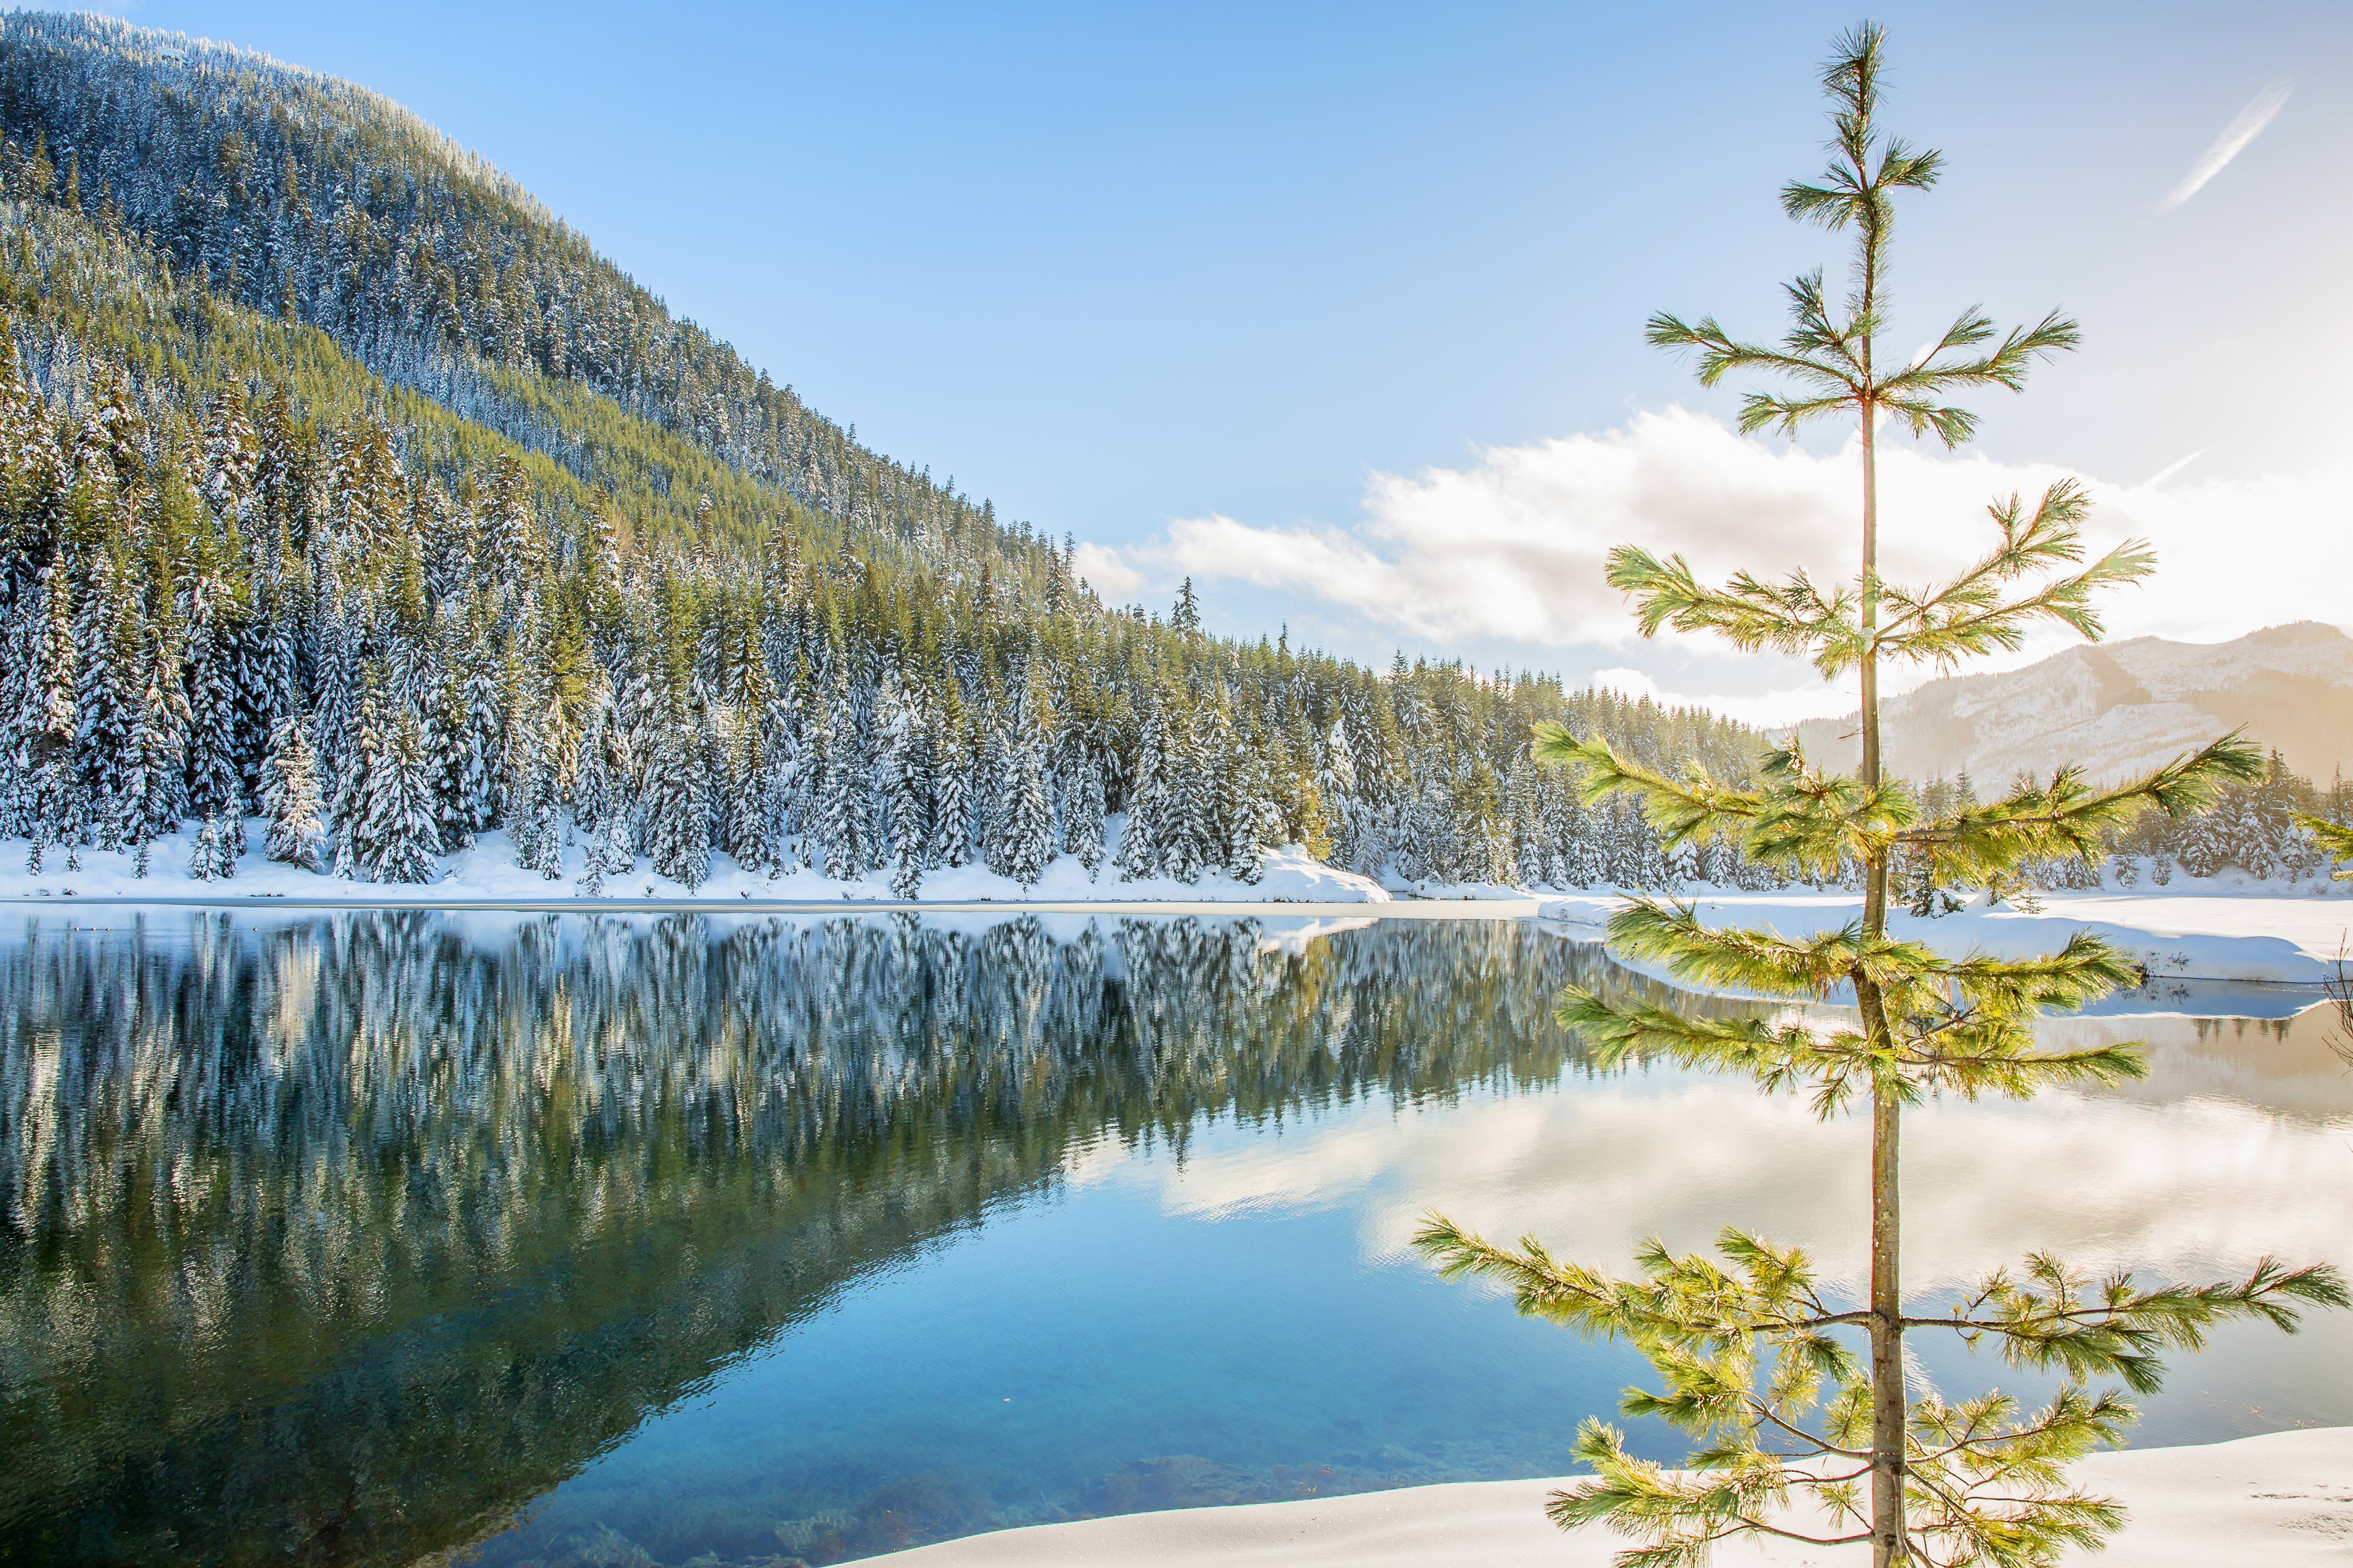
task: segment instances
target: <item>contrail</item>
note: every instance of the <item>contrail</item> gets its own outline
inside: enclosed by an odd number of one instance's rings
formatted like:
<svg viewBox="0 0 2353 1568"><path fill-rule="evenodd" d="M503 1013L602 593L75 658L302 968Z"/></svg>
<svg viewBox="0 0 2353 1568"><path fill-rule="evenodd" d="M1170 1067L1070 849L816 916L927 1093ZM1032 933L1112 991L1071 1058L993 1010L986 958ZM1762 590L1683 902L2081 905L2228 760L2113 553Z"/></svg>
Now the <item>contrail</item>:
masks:
<svg viewBox="0 0 2353 1568"><path fill-rule="evenodd" d="M2264 89L2234 118L2181 181L2160 203L2158 212L2169 211L2184 203L2232 162L2279 114L2291 94L2292 88L2284 80Z"/></svg>

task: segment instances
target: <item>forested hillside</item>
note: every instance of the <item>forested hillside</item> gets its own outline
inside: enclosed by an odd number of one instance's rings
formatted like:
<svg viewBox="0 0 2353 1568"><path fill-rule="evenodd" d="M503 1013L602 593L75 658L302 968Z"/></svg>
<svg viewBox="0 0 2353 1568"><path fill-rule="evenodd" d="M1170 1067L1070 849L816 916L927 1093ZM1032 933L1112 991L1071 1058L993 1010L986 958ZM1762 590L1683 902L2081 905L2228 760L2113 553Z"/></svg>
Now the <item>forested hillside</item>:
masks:
<svg viewBox="0 0 2353 1568"><path fill-rule="evenodd" d="M602 413L563 396L565 388L593 393L807 505L921 544L959 543L990 531L991 510L869 450L691 323L679 321L517 185L401 108L364 89L234 48L145 31L99 17L12 14L0 38L0 119L21 160L46 158L58 198L146 240L182 274L199 274L212 292L264 318L319 327L372 371L554 458L590 482L645 459L603 450ZM637 476L677 517L694 503L696 478L656 458ZM754 540L763 506L754 500L721 515L741 542Z"/></svg>
<svg viewBox="0 0 2353 1568"><path fill-rule="evenodd" d="M1307 650L1204 637L1188 597L1165 620L1100 605L1054 544L856 445L619 275L508 183L375 96L249 56L91 19L16 16L0 30L0 292L13 353L0 373L0 457L6 517L5 823L43 855L131 854L195 819L199 874L231 874L257 810L272 855L365 879L429 880L438 858L495 828L527 866L597 883L638 864L692 888L719 852L756 871L815 868L914 892L926 871L975 859L1026 882L1059 852L1136 875L1250 877L1267 846L1295 841L1340 864L1417 880L1646 881L1738 872L1729 856L1671 868L1639 817L1588 815L1525 751L1531 722L1564 717L1651 757L1744 773L1756 740L1736 726L1526 676L1484 678L1454 664L1369 670Z"/></svg>
<svg viewBox="0 0 2353 1568"><path fill-rule="evenodd" d="M1567 776L1528 757L1530 726L1561 720L1645 761L1744 777L1762 743L1741 725L1522 673L1400 660L1378 672L1308 649L1205 636L1189 588L1166 617L1103 605L1071 571L1071 549L871 451L620 273L509 180L379 96L244 52L91 18L13 13L0 26L0 831L26 838L34 868L105 853L144 873L161 838L201 877L230 876L249 851L355 879L417 883L485 834L524 866L592 892L638 867L691 889L723 854L756 877L804 868L915 894L929 872L976 862L1026 885L1064 854L1098 877L1253 878L1279 844L1398 884L1755 884L1768 879L1723 843L1670 855L1631 807L1583 808Z"/></svg>

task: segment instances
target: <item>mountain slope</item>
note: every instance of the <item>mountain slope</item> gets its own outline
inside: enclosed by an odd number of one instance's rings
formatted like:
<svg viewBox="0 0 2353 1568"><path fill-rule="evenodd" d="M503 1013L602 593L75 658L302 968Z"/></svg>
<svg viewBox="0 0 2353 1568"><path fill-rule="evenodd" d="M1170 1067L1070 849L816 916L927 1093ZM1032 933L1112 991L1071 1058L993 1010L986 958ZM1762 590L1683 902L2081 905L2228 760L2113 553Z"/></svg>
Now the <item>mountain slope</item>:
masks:
<svg viewBox="0 0 2353 1568"><path fill-rule="evenodd" d="M564 464L591 486L607 477L579 414L547 406L586 393L699 447L728 468L860 529L930 543L992 533L1039 576L1045 547L1024 530L998 530L993 509L872 452L692 322L681 321L512 181L401 107L364 89L232 47L154 32L101 17L18 11L0 19L0 128L16 152L10 184L53 184L58 201L143 240L222 298L267 318L315 327L386 381L418 388L452 409ZM757 526L723 512L718 522L750 542Z"/></svg>
<svg viewBox="0 0 2353 1568"><path fill-rule="evenodd" d="M89 18L0 18L0 833L26 837L33 868L90 853L135 880L161 846L199 877L232 875L258 806L271 858L369 881L428 882L477 843L507 843L521 868L593 888L642 862L691 888L723 868L917 889L926 875L977 862L1030 886L1060 853L1105 878L1251 876L1281 845L1414 882L1722 880L1755 870L1720 845L1674 856L1630 808L1583 809L1564 776L1528 759L1531 725L1561 721L1654 764L1741 777L1757 755L1756 733L1713 717L1441 662L1375 670L1278 642L1207 637L1189 595L1166 619L1107 607L1071 575L1068 551L856 443L630 282L495 172L374 94L241 52Z"/></svg>
<svg viewBox="0 0 2353 1568"><path fill-rule="evenodd" d="M2291 770L2325 782L2339 768L2353 772L2353 637L2320 622L2274 626L2221 645L2188 644L2150 637L2070 649L2018 670L1937 679L1888 702L1883 714L1889 766L1904 775L1922 779L1968 773L1983 786L2000 786L2021 771L2045 772L2065 762L2078 763L2104 783L2147 768L2236 728L2282 752ZM1852 765L1852 718L1809 721L1799 731L1809 750L1828 763Z"/></svg>

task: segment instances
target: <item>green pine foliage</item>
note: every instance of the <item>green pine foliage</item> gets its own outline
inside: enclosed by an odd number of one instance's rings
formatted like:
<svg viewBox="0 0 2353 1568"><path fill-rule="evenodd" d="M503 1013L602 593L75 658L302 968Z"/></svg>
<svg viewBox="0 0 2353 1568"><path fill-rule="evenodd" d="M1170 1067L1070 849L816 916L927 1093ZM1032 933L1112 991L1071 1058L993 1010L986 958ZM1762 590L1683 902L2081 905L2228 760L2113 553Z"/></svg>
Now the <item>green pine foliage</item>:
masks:
<svg viewBox="0 0 2353 1568"><path fill-rule="evenodd" d="M560 867L562 843L624 818L633 855L667 834L661 863L690 872L712 852L778 874L802 865L902 880L1004 855L1003 787L1042 756L1039 798L1021 802L1024 864L1041 837L1091 868L1115 846L1132 875L1195 877L1304 833L1353 869L1377 874L1402 858L1428 879L1491 875L1503 849L1552 883L1664 886L1673 868L1640 813L1579 806L1567 771L1529 756L1531 725L1562 721L1659 767L1747 779L1761 747L1741 726L1538 676L1400 660L1383 675L1311 650L1208 637L1190 584L1166 617L1103 604L1071 574L1071 549L860 444L628 280L507 180L376 95L246 53L91 18L23 15L0 36L0 674L20 690L33 664L72 707L69 768L53 701L39 740L19 714L0 742L2 825L26 837L133 852L192 817L225 816L240 840L280 724L299 721L332 803L332 863L354 875L353 788L406 719L418 727L439 854L502 830L522 863ZM901 776L877 715L893 682L921 731L921 776ZM1310 812L1300 782L1341 749L1347 783L1319 773ZM68 620L72 658L36 624ZM1033 687L1039 732L1013 743ZM1503 815L1488 780L1520 780ZM1722 880L1767 876L1727 861Z"/></svg>
<svg viewBox="0 0 2353 1568"><path fill-rule="evenodd" d="M1750 394L1743 426L1792 431L1819 417L1852 420L1862 440L1861 569L1850 584L1737 574L1723 586L1702 584L1683 560L1621 546L1609 566L1649 634L1669 626L1810 658L1826 678L1856 677L1863 727L1860 773L1836 776L1781 750L1746 784L1670 773L1629 758L1604 738L1548 725L1537 755L1580 769L1585 801L1638 800L1672 847L1732 838L1752 859L1798 871L1860 868L1862 918L1807 940L1706 926L1690 906L1636 900L1611 918L1610 942L1698 987L1733 988L1803 1005L1779 1016L1706 1018L1569 986L1557 1015L1605 1068L1653 1059L1751 1076L1764 1092L1803 1093L1820 1116L1871 1119L1870 1275L1859 1300L1825 1279L1803 1251L1727 1228L1711 1256L1645 1247L1629 1277L1555 1258L1535 1237L1501 1246L1432 1215L1416 1242L1448 1275L1501 1281L1525 1313L1633 1344L1653 1363L1661 1386L1629 1394L1623 1409L1683 1428L1695 1445L1682 1472L1636 1458L1619 1429L1589 1420L1578 1449L1596 1474L1555 1494L1550 1515L1566 1527L1600 1521L1630 1539L1624 1568L1699 1564L1718 1541L1752 1532L1862 1550L1876 1567L2029 1568L2098 1544L2122 1523L2122 1510L2071 1482L2069 1462L2124 1436L2132 1394L2158 1387L2163 1351L2199 1349L2218 1324L2243 1318L2293 1331L2304 1308L2348 1304L2346 1283L2331 1267L2262 1264L2243 1279L2193 1286L2088 1274L2042 1254L1995 1272L1946 1307L1919 1303L1904 1290L1899 1153L1903 1110L1931 1096L2026 1098L2049 1086L2106 1086L2144 1070L2133 1047L2044 1047L2034 1036L2038 1016L2078 1008L2137 978L2128 963L2086 932L2038 959L1949 958L1886 931L1899 861L1914 861L1926 881L1999 885L2030 860L2096 857L2103 837L2149 809L2181 816L2261 772L2259 756L2232 736L2126 784L2095 789L2069 768L1983 803L1948 798L1936 813L1880 767L1876 677L1883 660L1947 664L2014 647L2040 621L2097 637L2096 591L2150 571L2147 547L2130 543L2086 563L2080 528L2091 500L2071 481L1993 503L1985 553L1947 582L1911 589L1879 577L1874 441L1880 421L1956 446L1975 426L1947 397L1978 387L2018 389L2033 360L2074 345L2076 327L2059 316L2001 335L1978 311L1965 311L1927 353L1891 372L1878 361L1894 196L1934 184L1943 160L1884 133L1876 118L1884 39L1868 25L1842 38L1823 76L1834 123L1829 175L1784 190L1787 212L1855 240L1850 293L1833 305L1817 272L1789 286L1794 327L1777 347L1742 342L1709 319L1653 318L1652 342L1695 353L1707 384L1736 372L1774 375L1787 390ZM1906 1336L1949 1331L2058 1386L2038 1407L1999 1392L1947 1400L1905 1359ZM1852 1019L1825 1020L1820 1005L1851 994Z"/></svg>

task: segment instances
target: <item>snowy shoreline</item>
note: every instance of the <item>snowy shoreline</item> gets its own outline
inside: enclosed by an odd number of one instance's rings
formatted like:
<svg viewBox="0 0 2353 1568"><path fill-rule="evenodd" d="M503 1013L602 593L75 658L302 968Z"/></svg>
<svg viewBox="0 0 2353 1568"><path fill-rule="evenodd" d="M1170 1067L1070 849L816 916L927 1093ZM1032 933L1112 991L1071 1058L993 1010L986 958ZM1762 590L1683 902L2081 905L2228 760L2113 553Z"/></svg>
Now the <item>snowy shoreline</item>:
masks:
<svg viewBox="0 0 2353 1568"><path fill-rule="evenodd" d="M1144 1562L1164 1568L1602 1568L1628 1542L1602 1529L1559 1531L1546 1520L1542 1503L1560 1480L1537 1479L1430 1486L1332 1498L1147 1513L1002 1531L879 1558L913 1568L1121 1568ZM2139 1568L2208 1568L2221 1563L2342 1563L2353 1537L2353 1426L2293 1431L2210 1444L2099 1453L2075 1467L2083 1483L2126 1504L2130 1521L2102 1555L2068 1552L2061 1562L2128 1563ZM1713 1558L1719 1568L1801 1568L1862 1562L1859 1549L1767 1545L1752 1539L1725 1542Z"/></svg>
<svg viewBox="0 0 2353 1568"><path fill-rule="evenodd" d="M2162 893L2072 892L2042 894L2038 910L1972 908L1934 920L1891 911L1888 932L1954 955L1972 951L1998 957L2023 957L2058 950L2074 931L2089 930L2144 968L2151 982L2259 982L2317 986L2335 978L2340 952L2353 967L2353 898L2193 888ZM1688 898L1710 925L1761 927L1798 939L1848 924L1860 916L1860 897L1835 893L1698 893ZM1591 930L1598 941L1616 898L1599 893L1545 897L1537 908L1541 917Z"/></svg>
<svg viewBox="0 0 2353 1568"><path fill-rule="evenodd" d="M1251 917L1260 918L1546 919L1596 941L1622 893L1606 889L1563 893L1491 885L1398 889L1316 861L1294 846L1269 852L1260 879L1248 885L1214 873L1188 884L1164 878L1125 880L1106 866L1092 877L1065 856L1028 888L976 865L931 873L915 900L896 898L882 879L846 884L807 869L775 878L750 875L714 853L710 878L692 889L644 871L614 879L604 897L579 897L579 847L567 849L564 875L552 879L520 867L501 832L444 859L436 881L413 885L343 879L268 860L250 849L231 879L198 879L186 872L195 833L185 829L152 845L147 877L135 876L129 854L84 849L79 868L66 869L62 850L49 849L42 873L27 871L24 841L0 840L0 902L64 909L145 905L293 910L367 908L599 914L697 912L808 916L924 914ZM2255 884L2182 881L2165 890L2045 893L2037 911L1975 907L1932 921L1897 912L1890 931L1944 950L2013 956L2056 950L2074 930L2090 929L2144 966L2153 981L2245 982L2316 985L2334 977L2339 951L2353 954L2353 890L2340 882L2325 894ZM1700 888L1683 895L1712 922L1765 926L1794 937L1850 923L1861 911L1857 896L1834 891L1730 892ZM248 844L259 846L262 824L248 825Z"/></svg>

